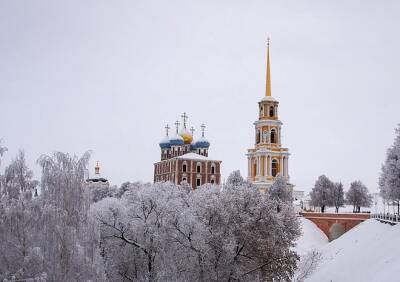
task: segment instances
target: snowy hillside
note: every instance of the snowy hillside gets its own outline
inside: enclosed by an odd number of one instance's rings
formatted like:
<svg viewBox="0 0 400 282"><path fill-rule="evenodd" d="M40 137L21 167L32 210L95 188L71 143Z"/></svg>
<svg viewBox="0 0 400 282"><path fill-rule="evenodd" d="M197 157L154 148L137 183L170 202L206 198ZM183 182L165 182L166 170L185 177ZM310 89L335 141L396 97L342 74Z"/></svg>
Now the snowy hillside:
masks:
<svg viewBox="0 0 400 282"><path fill-rule="evenodd" d="M321 255L321 259L316 269L306 281L309 282L319 282L330 281L334 282L377 281L399 281L400 249L399 239L400 237L400 225L394 226L387 225L371 219L362 223L346 233L336 240L320 248Z"/></svg>
<svg viewBox="0 0 400 282"><path fill-rule="evenodd" d="M326 245L329 241L326 235L311 221L302 217L299 218L301 224L302 230L302 236L298 239L296 249L297 253L301 256L305 255L309 252L313 250L318 249Z"/></svg>

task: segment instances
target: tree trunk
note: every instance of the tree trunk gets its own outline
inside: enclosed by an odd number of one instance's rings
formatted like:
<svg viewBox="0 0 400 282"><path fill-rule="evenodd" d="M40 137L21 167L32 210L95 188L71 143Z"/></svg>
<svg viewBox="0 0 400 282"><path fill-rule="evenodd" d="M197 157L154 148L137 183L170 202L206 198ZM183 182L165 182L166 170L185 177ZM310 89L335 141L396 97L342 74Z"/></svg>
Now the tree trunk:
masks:
<svg viewBox="0 0 400 282"><path fill-rule="evenodd" d="M321 212L324 213L325 211L325 205L322 205L321 208Z"/></svg>

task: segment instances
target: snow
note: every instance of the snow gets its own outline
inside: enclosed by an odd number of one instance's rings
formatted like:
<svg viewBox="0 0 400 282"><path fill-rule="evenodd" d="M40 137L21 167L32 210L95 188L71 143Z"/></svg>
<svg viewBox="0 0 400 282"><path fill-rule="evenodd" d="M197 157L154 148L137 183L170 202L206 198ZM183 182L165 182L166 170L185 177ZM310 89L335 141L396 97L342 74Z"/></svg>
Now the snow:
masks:
<svg viewBox="0 0 400 282"><path fill-rule="evenodd" d="M202 155L200 155L196 153L189 153L185 154L181 156L175 157L178 159L184 159L189 160L187 159L192 160L190 159L199 160L211 160L207 157Z"/></svg>
<svg viewBox="0 0 400 282"><path fill-rule="evenodd" d="M302 229L302 234L297 242L296 250L299 255L302 256L313 250L318 249L326 245L329 241L326 235L311 221L302 217L299 218Z"/></svg>
<svg viewBox="0 0 400 282"><path fill-rule="evenodd" d="M273 102L277 101L274 97L270 96L264 96L262 100L260 101L273 101Z"/></svg>
<svg viewBox="0 0 400 282"><path fill-rule="evenodd" d="M395 281L399 279L398 268L400 264L400 246L398 239L400 236L400 225L391 226L387 224L380 223L374 219L370 219L358 225L337 239L319 249L323 256L316 269L306 281L310 282L317 281L319 282L330 281L334 282L339 281L343 282L366 281Z"/></svg>

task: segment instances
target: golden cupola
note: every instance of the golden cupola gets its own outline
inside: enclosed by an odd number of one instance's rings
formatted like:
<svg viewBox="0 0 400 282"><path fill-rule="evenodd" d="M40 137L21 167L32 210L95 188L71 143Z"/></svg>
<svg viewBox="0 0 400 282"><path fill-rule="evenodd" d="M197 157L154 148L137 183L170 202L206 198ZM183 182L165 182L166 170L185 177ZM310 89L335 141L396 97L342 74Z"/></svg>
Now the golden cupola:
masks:
<svg viewBox="0 0 400 282"><path fill-rule="evenodd" d="M193 135L188 131L187 126L187 121L188 117L186 113L183 113L182 117L181 115L183 122L183 127L179 133L179 134L183 139L185 144L191 144L193 140Z"/></svg>

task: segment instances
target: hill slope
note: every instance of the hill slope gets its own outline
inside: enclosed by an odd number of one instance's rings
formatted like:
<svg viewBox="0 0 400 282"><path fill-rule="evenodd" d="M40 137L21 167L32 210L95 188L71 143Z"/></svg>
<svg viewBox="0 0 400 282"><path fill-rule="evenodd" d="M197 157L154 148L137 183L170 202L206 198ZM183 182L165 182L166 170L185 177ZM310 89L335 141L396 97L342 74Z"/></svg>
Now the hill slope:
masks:
<svg viewBox="0 0 400 282"><path fill-rule="evenodd" d="M316 269L306 281L311 282L322 282L327 281L337 282L374 281L400 281L399 267L400 265L400 225L394 226L387 225L371 219L362 223L346 233L336 240L320 248L322 258Z"/></svg>

